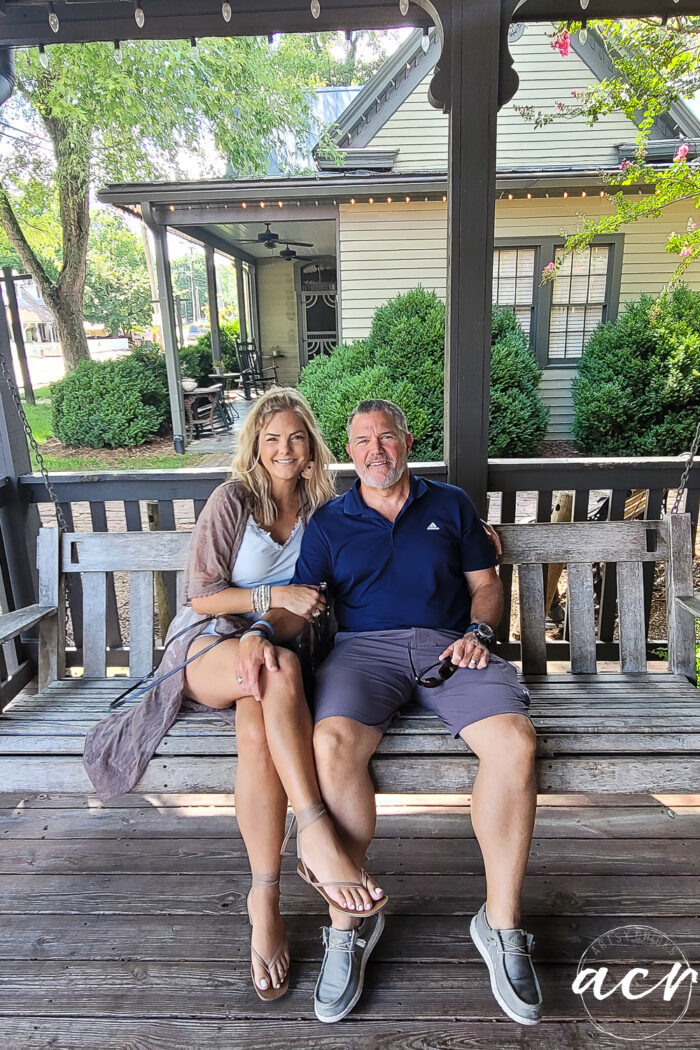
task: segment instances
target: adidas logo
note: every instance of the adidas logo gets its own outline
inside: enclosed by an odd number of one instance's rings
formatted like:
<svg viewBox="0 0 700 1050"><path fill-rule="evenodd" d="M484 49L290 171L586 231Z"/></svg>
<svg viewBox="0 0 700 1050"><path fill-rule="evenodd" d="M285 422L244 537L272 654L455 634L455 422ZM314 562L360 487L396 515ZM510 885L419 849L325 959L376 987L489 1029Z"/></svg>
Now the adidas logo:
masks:
<svg viewBox="0 0 700 1050"><path fill-rule="evenodd" d="M427 531L440 531L439 527L436 523L432 522L427 526Z"/></svg>

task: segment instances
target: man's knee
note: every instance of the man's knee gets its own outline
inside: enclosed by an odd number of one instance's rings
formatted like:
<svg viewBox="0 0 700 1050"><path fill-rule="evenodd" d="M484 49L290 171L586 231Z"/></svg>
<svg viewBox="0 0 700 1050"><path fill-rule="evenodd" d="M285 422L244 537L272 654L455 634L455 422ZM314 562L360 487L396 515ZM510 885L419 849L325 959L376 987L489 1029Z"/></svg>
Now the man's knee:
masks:
<svg viewBox="0 0 700 1050"><path fill-rule="evenodd" d="M337 716L333 716L321 720L314 726L314 753L319 773L351 768L361 768L366 766L381 736L378 732L351 719Z"/></svg>
<svg viewBox="0 0 700 1050"><path fill-rule="evenodd" d="M505 768L520 769L524 766L530 766L534 761L536 750L536 731L529 717L517 714L504 714L495 716L467 728L464 735L469 745L479 758L502 763Z"/></svg>

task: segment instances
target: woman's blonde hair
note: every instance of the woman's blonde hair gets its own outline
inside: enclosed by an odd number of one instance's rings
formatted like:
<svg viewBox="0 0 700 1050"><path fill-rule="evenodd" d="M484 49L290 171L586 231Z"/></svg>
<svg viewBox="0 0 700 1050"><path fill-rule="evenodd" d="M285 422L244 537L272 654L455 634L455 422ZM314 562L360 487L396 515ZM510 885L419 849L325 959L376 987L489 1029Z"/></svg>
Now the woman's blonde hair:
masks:
<svg viewBox="0 0 700 1050"><path fill-rule="evenodd" d="M260 461L260 435L272 417L279 412L290 411L299 416L308 432L310 457L313 464L310 478L300 478L301 501L307 517L335 494L334 479L328 469L334 458L321 434L311 408L304 396L294 388L272 387L254 403L242 426L238 446L232 462L232 477L245 486L249 493L254 518L262 526L271 528L277 518L277 510L272 497L270 476Z"/></svg>

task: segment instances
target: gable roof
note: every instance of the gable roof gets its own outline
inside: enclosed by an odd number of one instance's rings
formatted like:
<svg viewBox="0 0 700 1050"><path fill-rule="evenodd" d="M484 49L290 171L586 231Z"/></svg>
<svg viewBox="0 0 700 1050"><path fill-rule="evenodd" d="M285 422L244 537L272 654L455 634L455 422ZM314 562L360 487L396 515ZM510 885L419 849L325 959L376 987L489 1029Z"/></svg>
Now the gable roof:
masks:
<svg viewBox="0 0 700 1050"><path fill-rule="evenodd" d="M408 36L402 45L386 62L355 97L352 102L338 117L333 141L340 148L366 147L428 74L438 60L440 52L440 40L435 30L430 30L428 50L422 48L423 31L417 30ZM652 138L662 140L693 139L700 138L700 120L682 100L672 104L668 112L660 115L653 124ZM576 33L571 36L572 49L598 80L621 76L614 64L599 34L589 28L586 42L581 44ZM620 146L621 151L628 148L626 144Z"/></svg>

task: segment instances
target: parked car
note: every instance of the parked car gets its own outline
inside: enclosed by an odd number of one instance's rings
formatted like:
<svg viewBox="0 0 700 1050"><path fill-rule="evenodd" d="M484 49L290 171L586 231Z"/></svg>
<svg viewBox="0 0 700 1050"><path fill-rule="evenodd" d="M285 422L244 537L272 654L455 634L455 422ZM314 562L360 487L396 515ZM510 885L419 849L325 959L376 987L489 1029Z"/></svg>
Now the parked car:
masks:
<svg viewBox="0 0 700 1050"><path fill-rule="evenodd" d="M199 337L209 332L209 325L199 322L193 322L185 329L185 345L194 345Z"/></svg>

